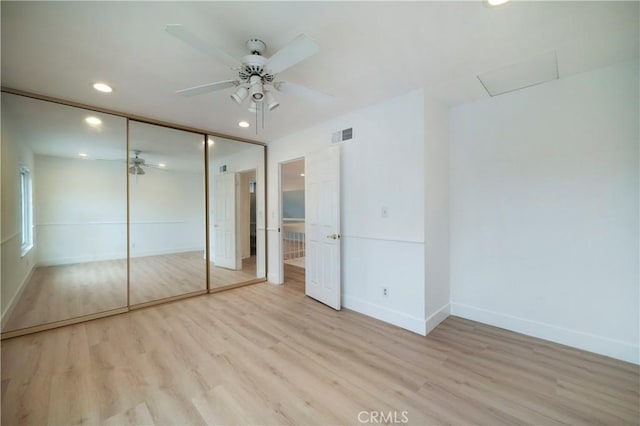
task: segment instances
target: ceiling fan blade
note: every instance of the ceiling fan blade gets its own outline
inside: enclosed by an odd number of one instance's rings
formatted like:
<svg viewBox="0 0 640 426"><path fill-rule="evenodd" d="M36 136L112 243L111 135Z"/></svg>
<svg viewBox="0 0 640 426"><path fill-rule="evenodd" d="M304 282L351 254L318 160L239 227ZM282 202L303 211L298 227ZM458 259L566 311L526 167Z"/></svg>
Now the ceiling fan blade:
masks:
<svg viewBox="0 0 640 426"><path fill-rule="evenodd" d="M268 59L266 67L273 74L277 74L311 56L319 51L319 46L315 41L305 34L301 34L285 46Z"/></svg>
<svg viewBox="0 0 640 426"><path fill-rule="evenodd" d="M88 158L88 160L108 162L121 162L125 163L128 161L125 159L117 159L99 158Z"/></svg>
<svg viewBox="0 0 640 426"><path fill-rule="evenodd" d="M227 80L223 81L202 85L176 91L176 93L188 97L202 94L214 91L221 90L228 88L237 86L238 82L234 80Z"/></svg>
<svg viewBox="0 0 640 426"><path fill-rule="evenodd" d="M192 33L181 24L169 24L165 26L165 31L196 49L212 57L231 68L241 67L241 62L222 50L201 39Z"/></svg>
<svg viewBox="0 0 640 426"><path fill-rule="evenodd" d="M147 167L156 169L160 170L167 171L167 169L158 165L147 163L143 165L143 167Z"/></svg>
<svg viewBox="0 0 640 426"><path fill-rule="evenodd" d="M303 97L310 101L320 105L326 105L332 102L334 99L333 97L322 92L300 85L288 82L283 81L281 82L274 83L274 87L281 92L288 93Z"/></svg>

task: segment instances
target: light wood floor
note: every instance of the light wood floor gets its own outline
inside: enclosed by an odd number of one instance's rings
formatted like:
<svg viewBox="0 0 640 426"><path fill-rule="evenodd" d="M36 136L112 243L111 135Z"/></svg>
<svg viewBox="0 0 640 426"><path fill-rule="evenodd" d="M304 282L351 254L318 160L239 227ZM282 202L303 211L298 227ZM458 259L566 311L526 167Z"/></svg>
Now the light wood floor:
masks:
<svg viewBox="0 0 640 426"><path fill-rule="evenodd" d="M290 265L305 269L304 268L306 267L305 261L306 257L299 257L297 258L293 258L285 260L284 259L284 263Z"/></svg>
<svg viewBox="0 0 640 426"><path fill-rule="evenodd" d="M126 259L113 260L36 268L3 328L4 332L124 307L127 305L127 292ZM172 254L132 258L130 266L130 301L132 305L206 289L206 263L202 252L186 252ZM211 263L211 288L219 288L247 281L256 278L256 261L254 256L243 260L243 269L235 271L218 267Z"/></svg>
<svg viewBox="0 0 640 426"><path fill-rule="evenodd" d="M303 295L300 273L287 274L286 285L257 284L1 342L2 425L141 424L357 424L360 411L405 412L410 424L427 425L603 424L608 425L639 424L639 374L637 366L453 317L446 320L426 338L348 310L335 311Z"/></svg>

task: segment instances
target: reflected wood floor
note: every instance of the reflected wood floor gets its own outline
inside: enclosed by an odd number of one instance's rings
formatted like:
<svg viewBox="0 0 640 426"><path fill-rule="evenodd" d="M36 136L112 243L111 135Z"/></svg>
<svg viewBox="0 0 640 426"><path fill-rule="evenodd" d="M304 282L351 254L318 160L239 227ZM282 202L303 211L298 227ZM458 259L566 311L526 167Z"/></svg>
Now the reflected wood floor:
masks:
<svg viewBox="0 0 640 426"><path fill-rule="evenodd" d="M211 270L210 274L211 288L221 288L233 284L252 280L257 278L257 273L256 256L252 256L242 260L242 270L232 270L215 266L213 262L211 264Z"/></svg>
<svg viewBox="0 0 640 426"><path fill-rule="evenodd" d="M303 295L300 271L292 271L283 287L264 283L162 305L2 342L2 425L141 424L279 424L357 424L360 411L405 412L410 424L425 425L604 424L608 425L639 424L639 374L637 366L450 316L426 338L348 310L335 311Z"/></svg>
<svg viewBox="0 0 640 426"><path fill-rule="evenodd" d="M9 331L115 309L127 306L126 259L114 260L54 266L36 268L5 325L2 331ZM131 305L206 289L205 259L202 252L186 252L163 255L131 258ZM243 269L235 271L218 267L211 263L211 287L219 288L256 278L256 261L254 256L243 260Z"/></svg>

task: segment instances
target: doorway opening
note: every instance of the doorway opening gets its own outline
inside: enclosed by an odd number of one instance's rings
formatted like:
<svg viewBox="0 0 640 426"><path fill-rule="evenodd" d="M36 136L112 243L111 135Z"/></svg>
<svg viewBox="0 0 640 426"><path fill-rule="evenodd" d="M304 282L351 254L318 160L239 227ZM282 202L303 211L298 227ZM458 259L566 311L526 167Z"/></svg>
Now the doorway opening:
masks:
<svg viewBox="0 0 640 426"><path fill-rule="evenodd" d="M256 169L244 171L239 173L239 188L237 201L238 223L238 233L241 269L244 270L255 270L256 264L257 232L256 223Z"/></svg>
<svg viewBox="0 0 640 426"><path fill-rule="evenodd" d="M280 193L282 218L281 229L282 242L281 240L284 280L285 284L304 292L305 278L305 265L306 259L305 244L305 162L303 158L280 163Z"/></svg>

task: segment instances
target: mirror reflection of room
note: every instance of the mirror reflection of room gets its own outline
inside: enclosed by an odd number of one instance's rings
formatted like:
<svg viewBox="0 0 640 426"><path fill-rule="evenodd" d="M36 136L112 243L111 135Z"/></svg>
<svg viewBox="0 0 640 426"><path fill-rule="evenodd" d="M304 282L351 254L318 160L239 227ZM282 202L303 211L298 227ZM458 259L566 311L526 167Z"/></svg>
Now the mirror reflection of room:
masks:
<svg viewBox="0 0 640 426"><path fill-rule="evenodd" d="M204 135L139 122L130 121L129 160L130 242L130 304L134 305L206 290L204 155Z"/></svg>
<svg viewBox="0 0 640 426"><path fill-rule="evenodd" d="M10 331L127 307L126 247L126 119L110 115L6 93L2 93L2 331Z"/></svg>
<svg viewBox="0 0 640 426"><path fill-rule="evenodd" d="M237 285L265 277L265 244L264 209L258 206L264 206L264 146L228 140L220 137L209 137L209 191L210 213L210 251L211 255L210 272L210 288L217 289L233 285Z"/></svg>

